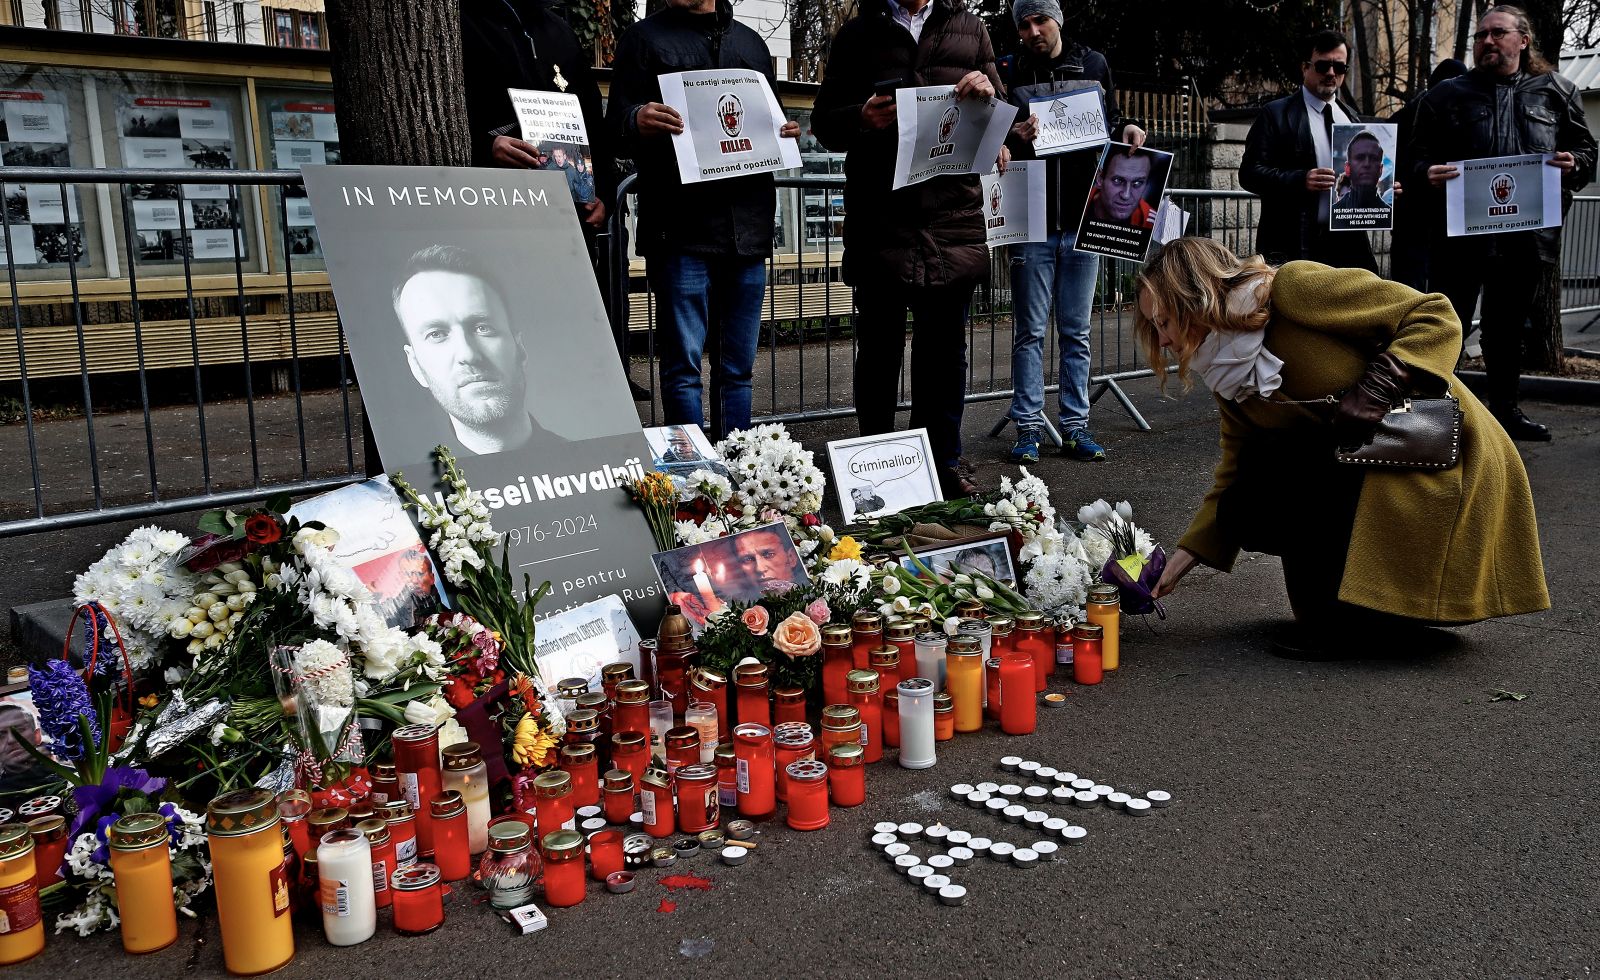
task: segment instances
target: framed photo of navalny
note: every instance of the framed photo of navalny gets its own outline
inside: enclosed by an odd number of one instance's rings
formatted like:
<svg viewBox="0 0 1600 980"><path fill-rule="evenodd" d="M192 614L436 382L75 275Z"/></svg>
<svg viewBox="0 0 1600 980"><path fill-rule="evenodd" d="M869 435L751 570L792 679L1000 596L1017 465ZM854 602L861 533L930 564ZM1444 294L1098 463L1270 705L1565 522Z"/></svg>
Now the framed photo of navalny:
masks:
<svg viewBox="0 0 1600 980"><path fill-rule="evenodd" d="M991 536L975 538L943 547L913 551L918 561L935 573L948 577L956 574L977 572L1008 586L1016 587L1017 577L1007 532L999 532ZM909 557L900 557L900 562L903 568L916 574L920 572Z"/></svg>
<svg viewBox="0 0 1600 980"><path fill-rule="evenodd" d="M677 481L698 470L707 470L723 477L731 476L726 465L717 454L711 442L699 425L690 423L645 428L644 434L651 451L653 468L666 473Z"/></svg>
<svg viewBox="0 0 1600 980"><path fill-rule="evenodd" d="M1128 144L1112 142L1107 145L1091 186L1074 246L1075 250L1142 262L1148 252L1155 225L1155 217L1170 174L1172 154L1141 147L1134 151Z"/></svg>
<svg viewBox="0 0 1600 980"><path fill-rule="evenodd" d="M706 542L655 554L654 561L667 601L679 605L697 635L708 617L733 602L751 603L769 593L779 593L810 584L810 577L786 526L779 521Z"/></svg>
<svg viewBox="0 0 1600 980"><path fill-rule="evenodd" d="M1333 128L1333 169L1339 176L1330 192L1329 230L1338 231L1392 230L1393 225L1393 199L1397 130L1394 124L1336 124Z"/></svg>
<svg viewBox="0 0 1600 980"><path fill-rule="evenodd" d="M537 607L543 617L613 593L621 597L643 632L654 631L663 604L650 561L650 533L642 514L630 501L623 482L644 476L650 455L622 373L566 182L559 174L534 171L404 167L305 167L303 173L336 299L384 468L441 501L448 492L434 460L434 447L449 446L473 488L483 493L496 529L506 535L514 580L551 581L552 594Z"/></svg>
<svg viewBox="0 0 1600 980"><path fill-rule="evenodd" d="M903 432L857 437L827 442L826 448L845 523L893 514L909 507L943 500L942 489L932 464L931 448L926 428L919 428Z"/></svg>

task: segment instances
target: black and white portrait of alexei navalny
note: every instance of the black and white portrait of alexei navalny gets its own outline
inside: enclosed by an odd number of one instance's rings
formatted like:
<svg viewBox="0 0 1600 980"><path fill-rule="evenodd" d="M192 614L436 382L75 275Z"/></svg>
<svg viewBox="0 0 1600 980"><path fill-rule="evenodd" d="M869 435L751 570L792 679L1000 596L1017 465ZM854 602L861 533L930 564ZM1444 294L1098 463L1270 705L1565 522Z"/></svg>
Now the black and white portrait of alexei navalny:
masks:
<svg viewBox="0 0 1600 980"><path fill-rule="evenodd" d="M458 448L479 456L523 449L540 429L527 407L529 355L512 317L505 293L492 267L472 251L456 245L434 244L417 250L404 265L393 288L393 306L403 337L405 359L411 376L447 417Z"/></svg>

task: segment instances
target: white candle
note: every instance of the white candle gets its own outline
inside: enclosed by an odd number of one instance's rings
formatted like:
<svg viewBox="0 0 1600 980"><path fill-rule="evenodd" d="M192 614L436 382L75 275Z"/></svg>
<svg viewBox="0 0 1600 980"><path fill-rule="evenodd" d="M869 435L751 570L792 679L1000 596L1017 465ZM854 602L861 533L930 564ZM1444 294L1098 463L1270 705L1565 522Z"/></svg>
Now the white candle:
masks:
<svg viewBox="0 0 1600 980"><path fill-rule="evenodd" d="M718 720L716 706L712 702L694 701L688 707L685 714L685 724L698 730L700 738L700 762L705 763L714 762L717 743Z"/></svg>
<svg viewBox="0 0 1600 980"><path fill-rule="evenodd" d="M712 603L717 600L709 578L706 574L704 562L697 558L693 578L697 592L709 609Z"/></svg>
<svg viewBox="0 0 1600 980"><path fill-rule="evenodd" d="M370 845L364 835L354 830L347 829L330 832L324 836L317 850L317 858L320 880L323 925L328 943L337 946L357 945L372 937L376 927L376 909Z"/></svg>
<svg viewBox="0 0 1600 980"><path fill-rule="evenodd" d="M899 752L899 763L904 768L919 769L931 767L936 763L933 705L934 686L932 681L922 677L915 677L899 683L899 713L901 740Z"/></svg>
<svg viewBox="0 0 1600 980"><path fill-rule="evenodd" d="M492 816L486 765L480 760L470 768L459 770L445 769L442 774L442 789L460 792L467 809L467 824L470 852L475 855L482 854L488 848L488 825Z"/></svg>

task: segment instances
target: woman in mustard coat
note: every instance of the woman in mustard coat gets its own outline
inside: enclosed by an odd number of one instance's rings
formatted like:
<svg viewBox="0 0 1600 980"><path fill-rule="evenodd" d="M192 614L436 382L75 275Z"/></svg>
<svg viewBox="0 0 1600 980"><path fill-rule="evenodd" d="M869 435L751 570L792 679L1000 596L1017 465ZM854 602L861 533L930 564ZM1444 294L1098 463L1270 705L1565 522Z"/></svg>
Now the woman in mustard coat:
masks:
<svg viewBox="0 0 1600 980"><path fill-rule="evenodd" d="M1335 269L1300 260L1274 269L1256 256L1242 261L1213 240L1190 237L1167 244L1139 273L1136 333L1163 385L1167 351L1175 355L1181 380L1200 373L1219 403L1222 458L1209 491L1157 585L1156 596L1170 593L1197 562L1229 572L1241 548L1282 555L1286 592L1308 638L1390 617L1423 624L1460 624L1549 608L1531 492L1522 462L1508 436L1480 402L1453 376L1463 340L1460 324L1448 300L1354 269ZM1458 398L1463 415L1459 460L1445 470L1412 470L1336 463L1335 448L1366 442L1393 401L1447 390Z"/></svg>

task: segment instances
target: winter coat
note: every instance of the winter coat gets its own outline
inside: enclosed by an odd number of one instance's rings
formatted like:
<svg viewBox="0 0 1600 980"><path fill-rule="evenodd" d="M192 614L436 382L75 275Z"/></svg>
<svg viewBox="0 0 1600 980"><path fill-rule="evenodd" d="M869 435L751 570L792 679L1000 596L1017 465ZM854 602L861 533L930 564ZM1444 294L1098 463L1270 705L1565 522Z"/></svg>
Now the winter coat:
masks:
<svg viewBox="0 0 1600 980"><path fill-rule="evenodd" d="M540 0L462 0L462 43L465 90L473 166L494 167L491 150L495 132L520 138L520 127L507 90L513 88L557 92L556 69L567 83L566 92L578 97L590 146L597 195L610 207L616 194L615 155L605 124L601 96L591 64L568 24Z"/></svg>
<svg viewBox="0 0 1600 980"><path fill-rule="evenodd" d="M998 97L1004 98L989 37L981 19L946 0L936 0L918 41L891 18L885 0L867 0L865 9L842 27L834 39L826 73L815 100L812 122L813 135L829 150L847 153L843 269L845 281L857 286L888 281L911 286L973 285L987 278L989 265L979 176L941 176L891 191L898 144L897 126L874 130L864 128L860 111L879 81L901 79L904 87L953 85L974 69L988 75Z"/></svg>
<svg viewBox="0 0 1600 980"><path fill-rule="evenodd" d="M1458 464L1441 472L1365 467L1339 600L1379 611L1432 622L1468 622L1549 608L1531 491L1523 464L1510 438L1473 394L1452 375L1463 343L1460 324L1448 300L1440 294L1423 294L1360 269L1334 269L1312 262L1293 262L1281 267L1271 287L1271 318L1266 326L1265 346L1283 360L1281 398L1310 401L1355 385L1375 353L1385 348L1411 368L1415 378L1448 387L1459 400L1463 416ZM1327 421L1309 408L1253 398L1240 402L1219 399L1222 456L1212 490L1179 543L1207 565L1226 571L1232 568L1240 546L1217 521L1217 505L1234 478L1241 453L1251 441L1326 428ZM1287 481L1276 493L1291 499L1306 490Z"/></svg>
<svg viewBox="0 0 1600 980"><path fill-rule="evenodd" d="M1580 191L1596 174L1596 141L1587 126L1581 100L1573 83L1555 72L1535 75L1520 72L1506 78L1477 69L1433 87L1422 97L1405 157L1413 169L1403 178L1409 195L1411 187L1442 197L1427 181L1428 166L1485 157L1565 151L1575 154L1576 166L1561 178L1564 193ZM1555 263L1560 255L1560 227L1482 236L1485 255L1535 255L1543 263ZM1444 208L1436 208L1434 221L1443 221ZM1442 236L1442 224L1435 231Z"/></svg>
<svg viewBox="0 0 1600 980"><path fill-rule="evenodd" d="M1101 91L1108 135L1115 140L1132 120L1121 117L1110 70L1104 55L1063 37L1062 51L1053 59L1024 51L1002 63L1000 73L1007 89L1009 101L1019 109L1018 121L1024 121L1032 110L1030 102L1097 88ZM1050 231L1077 231L1099 163L1100 151L1094 148L1047 156L1045 217ZM1037 159L1032 143L1012 135L1006 140L1015 160Z"/></svg>
<svg viewBox="0 0 1600 980"><path fill-rule="evenodd" d="M642 255L676 252L706 256L768 257L773 253L776 193L773 175L765 173L687 184L681 182L671 135L640 136L635 119L645 103L662 101L658 75L719 68L750 69L761 72L775 88L771 57L764 39L751 28L735 20L729 0L718 0L715 13L697 14L668 7L634 25L619 39L608 106L608 124L619 140L619 155L632 158L637 165L639 200L635 248Z"/></svg>

